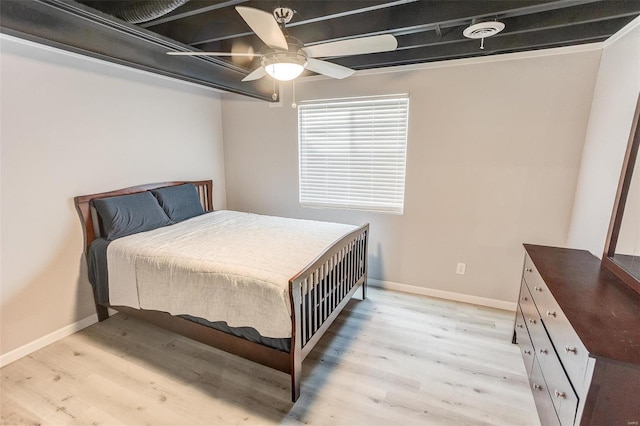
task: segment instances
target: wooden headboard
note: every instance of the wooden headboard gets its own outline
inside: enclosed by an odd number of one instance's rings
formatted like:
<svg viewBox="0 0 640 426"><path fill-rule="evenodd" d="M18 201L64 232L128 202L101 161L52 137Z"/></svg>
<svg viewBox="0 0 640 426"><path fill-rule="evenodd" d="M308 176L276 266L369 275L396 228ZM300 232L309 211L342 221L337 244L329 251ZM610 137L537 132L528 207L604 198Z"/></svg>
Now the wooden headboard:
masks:
<svg viewBox="0 0 640 426"><path fill-rule="evenodd" d="M135 186L107 192L78 196L74 197L74 202L82 223L84 234L84 250L86 255L88 247L96 239L96 234L92 217L90 205L90 201L94 199L103 198L138 193L147 191L163 187L175 186L190 183L195 185L198 192L201 203L205 211L209 212L214 210L212 196L212 180L203 180L201 181L178 181L148 184Z"/></svg>

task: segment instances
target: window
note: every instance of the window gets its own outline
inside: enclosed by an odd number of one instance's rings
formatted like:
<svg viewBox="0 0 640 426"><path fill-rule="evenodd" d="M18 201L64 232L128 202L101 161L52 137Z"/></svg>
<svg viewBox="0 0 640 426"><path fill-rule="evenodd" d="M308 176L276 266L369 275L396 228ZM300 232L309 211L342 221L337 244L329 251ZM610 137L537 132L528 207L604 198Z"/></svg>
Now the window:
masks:
<svg viewBox="0 0 640 426"><path fill-rule="evenodd" d="M408 109L409 95L390 96L337 100L316 101L300 104L298 108L299 142L299 198L301 206L326 207L367 210L403 214L407 133Z"/></svg>

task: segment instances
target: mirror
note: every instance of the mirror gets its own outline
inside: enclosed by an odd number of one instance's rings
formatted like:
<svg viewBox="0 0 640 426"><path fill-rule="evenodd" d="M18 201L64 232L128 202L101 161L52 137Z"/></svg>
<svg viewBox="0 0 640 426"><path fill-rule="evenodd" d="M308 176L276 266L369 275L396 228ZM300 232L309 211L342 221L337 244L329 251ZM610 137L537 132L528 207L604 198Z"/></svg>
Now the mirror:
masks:
<svg viewBox="0 0 640 426"><path fill-rule="evenodd" d="M635 277L640 279L640 173L638 169L640 166L640 162L636 161L632 174L631 181L628 192L617 242L613 256L614 261Z"/></svg>
<svg viewBox="0 0 640 426"><path fill-rule="evenodd" d="M622 170L616 199L603 260L604 265L640 295L640 163L637 159L640 142L640 127L638 122L640 115L640 95L631 127L631 132Z"/></svg>

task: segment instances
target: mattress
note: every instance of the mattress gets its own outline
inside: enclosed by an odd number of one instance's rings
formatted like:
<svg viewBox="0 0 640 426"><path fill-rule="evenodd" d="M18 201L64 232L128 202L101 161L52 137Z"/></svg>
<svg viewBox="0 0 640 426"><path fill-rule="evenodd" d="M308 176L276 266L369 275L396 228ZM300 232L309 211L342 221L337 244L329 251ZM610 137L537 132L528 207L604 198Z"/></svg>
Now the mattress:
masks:
<svg viewBox="0 0 640 426"><path fill-rule="evenodd" d="M212 322L223 321L230 327L250 327L266 338L291 338L291 308L289 296L289 279L297 274L333 243L356 228L355 226L325 222L283 218L223 210L209 213L172 225L114 240L107 246L108 292L110 304L168 312L174 315L186 315Z"/></svg>
<svg viewBox="0 0 640 426"><path fill-rule="evenodd" d="M97 238L91 244L88 250L88 270L89 280L93 288L97 303L106 306L110 305L107 260L107 248L111 241L101 238ZM200 318L189 315L180 315L181 318L251 341L257 343L285 352L290 352L291 344L291 338L270 338L262 336L254 329L250 327L229 327L227 323L223 321L217 321L213 322Z"/></svg>

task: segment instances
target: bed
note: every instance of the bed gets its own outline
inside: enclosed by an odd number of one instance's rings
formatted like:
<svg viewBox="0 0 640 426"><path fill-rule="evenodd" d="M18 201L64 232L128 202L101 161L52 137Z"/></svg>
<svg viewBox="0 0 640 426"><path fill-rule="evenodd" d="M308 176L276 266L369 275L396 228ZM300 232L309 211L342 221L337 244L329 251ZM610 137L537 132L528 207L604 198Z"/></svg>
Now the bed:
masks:
<svg viewBox="0 0 640 426"><path fill-rule="evenodd" d="M289 374L291 378L291 394L293 403L300 397L302 362L357 290L361 288L363 300L366 296L368 223L359 227L214 210L212 199L212 180L169 182L136 186L108 192L79 196L74 199L84 232L84 252L87 258L98 318L101 322L108 318L110 308L247 359ZM145 200L149 208L164 211L170 222L159 212L159 222L151 226L147 223L130 234L120 235L118 227L110 228L112 222L122 222L121 213L110 210L114 202L133 198ZM187 192L197 205L194 212L172 201L173 194ZM184 299L188 287L201 292L181 305L175 301ZM238 306L228 310L229 318L215 318L221 306ZM225 290L234 298L231 302L220 299ZM180 254L172 255L168 246L177 246ZM207 251L218 257L208 260L203 257ZM196 239L202 240L201 245L188 248ZM146 266L132 270L129 263ZM139 226L129 219L124 226ZM133 204L133 211L139 211L139 204ZM185 253L190 250L193 254L190 259ZM243 257L243 249L252 254ZM270 234L274 229L282 234Z"/></svg>

